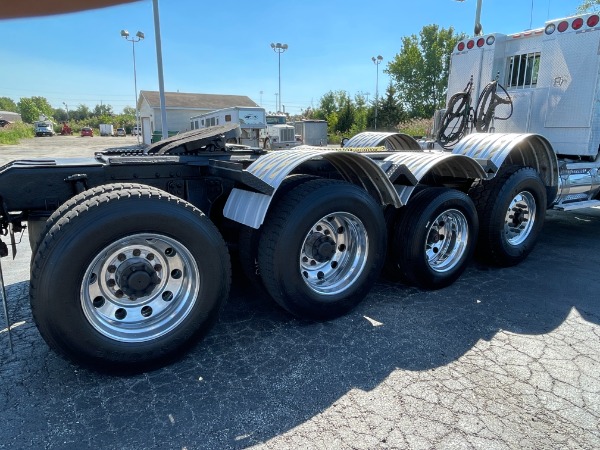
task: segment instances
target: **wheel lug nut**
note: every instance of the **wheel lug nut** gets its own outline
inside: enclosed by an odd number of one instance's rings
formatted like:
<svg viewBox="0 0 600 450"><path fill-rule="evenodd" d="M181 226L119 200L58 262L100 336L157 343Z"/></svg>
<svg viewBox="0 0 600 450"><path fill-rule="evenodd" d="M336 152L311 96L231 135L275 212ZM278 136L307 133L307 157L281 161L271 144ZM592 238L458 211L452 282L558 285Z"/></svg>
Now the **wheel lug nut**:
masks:
<svg viewBox="0 0 600 450"><path fill-rule="evenodd" d="M160 264L156 264L154 267L154 270L158 272L162 270L162 266Z"/></svg>
<svg viewBox="0 0 600 450"><path fill-rule="evenodd" d="M138 256L140 256L141 252L139 249L134 249L133 251L133 255L137 257Z"/></svg>
<svg viewBox="0 0 600 450"><path fill-rule="evenodd" d="M110 265L107 270L108 270L109 273L115 273L116 271L116 266L112 265Z"/></svg>
<svg viewBox="0 0 600 450"><path fill-rule="evenodd" d="M148 253L146 256L146 259L150 261L152 261L155 257L156 256L152 253Z"/></svg>
<svg viewBox="0 0 600 450"><path fill-rule="evenodd" d="M114 279L110 279L107 281L107 285L110 287L114 287L116 285L116 281Z"/></svg>
<svg viewBox="0 0 600 450"><path fill-rule="evenodd" d="M119 290L118 289L115 293L115 296L119 298L122 298L124 295L123 291Z"/></svg>
<svg viewBox="0 0 600 450"><path fill-rule="evenodd" d="M121 253L117 256L117 257L119 261L123 262L126 258L125 254Z"/></svg>

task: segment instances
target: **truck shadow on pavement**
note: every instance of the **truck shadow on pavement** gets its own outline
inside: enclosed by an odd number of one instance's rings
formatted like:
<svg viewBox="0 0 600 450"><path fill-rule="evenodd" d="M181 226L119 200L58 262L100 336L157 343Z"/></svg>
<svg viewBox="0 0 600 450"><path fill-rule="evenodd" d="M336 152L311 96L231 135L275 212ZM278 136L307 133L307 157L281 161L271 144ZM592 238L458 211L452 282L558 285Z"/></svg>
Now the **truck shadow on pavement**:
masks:
<svg viewBox="0 0 600 450"><path fill-rule="evenodd" d="M526 262L516 267L500 269L473 264L454 285L439 291L428 291L380 281L365 301L347 316L325 323L305 322L291 317L243 279L238 269L233 273L237 281L219 323L206 339L180 361L150 373L129 377L110 377L76 367L50 352L32 323L28 302L28 282L18 283L7 287L13 323L23 323L14 330L15 355L9 354L6 333L0 334L0 354L2 358L0 396L5 406L0 413L5 444L17 448L37 447L84 448L242 448L263 442L299 426L334 405L351 390L371 391L396 371L432 371L457 361L482 340L491 340L500 332L533 335L551 333L575 312L590 323L600 324L600 306L596 299L600 283L595 279L600 262L600 244L597 239L600 213L549 214L539 245Z"/></svg>

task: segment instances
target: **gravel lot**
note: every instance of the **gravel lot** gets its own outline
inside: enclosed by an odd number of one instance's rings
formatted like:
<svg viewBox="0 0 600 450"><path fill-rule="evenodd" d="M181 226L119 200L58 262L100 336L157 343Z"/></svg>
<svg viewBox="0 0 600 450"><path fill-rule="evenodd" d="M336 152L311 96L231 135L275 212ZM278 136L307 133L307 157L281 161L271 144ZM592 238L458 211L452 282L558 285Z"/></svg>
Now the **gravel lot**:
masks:
<svg viewBox="0 0 600 450"><path fill-rule="evenodd" d="M549 213L538 245L528 260L516 268L496 269L474 263L454 285L439 291L427 291L380 281L361 305L345 317L326 323L303 322L289 316L263 295L254 291L234 264L234 287L220 322L203 342L176 364L150 373L129 377L110 377L75 367L50 351L33 325L28 301L29 251L26 235L19 246L16 260L2 260L16 353L10 354L6 330L0 331L0 448L107 449L173 448L188 449L258 448L265 449L297 448L322 449L357 448L600 449L600 280L596 279L600 258L600 210L588 209L577 212ZM103 138L56 137L31 139L19 147L0 147L0 162L18 158L89 155L105 146L136 145L135 138ZM0 314L0 330L5 326Z"/></svg>

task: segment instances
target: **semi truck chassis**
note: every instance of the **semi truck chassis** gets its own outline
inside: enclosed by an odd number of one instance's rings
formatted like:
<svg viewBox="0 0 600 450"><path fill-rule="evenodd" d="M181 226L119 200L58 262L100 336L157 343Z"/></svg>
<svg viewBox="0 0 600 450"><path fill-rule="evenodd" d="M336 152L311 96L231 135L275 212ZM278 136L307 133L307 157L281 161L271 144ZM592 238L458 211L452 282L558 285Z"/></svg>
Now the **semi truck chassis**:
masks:
<svg viewBox="0 0 600 450"><path fill-rule="evenodd" d="M2 256L16 252L15 235L27 227L32 250L30 292L32 315L41 334L51 348L72 361L98 370L124 372L152 369L174 360L204 335L216 321L231 284L231 257L239 257L244 272L284 309L297 316L313 320L328 320L347 313L365 297L383 270L386 277L428 289L439 289L452 283L463 273L475 251L492 264L507 266L519 263L531 252L542 227L547 206L569 207L596 205L597 190L589 189L588 198L568 197L573 186L581 193L596 164L560 166L548 141L536 134L474 134L461 141L453 152L423 151L414 139L397 133L363 133L350 140L342 150L307 147L272 152L225 143L236 130L232 125L191 131L159 142L142 152L114 150L96 154L93 158L18 160L0 168L0 224L8 242L0 245Z"/></svg>

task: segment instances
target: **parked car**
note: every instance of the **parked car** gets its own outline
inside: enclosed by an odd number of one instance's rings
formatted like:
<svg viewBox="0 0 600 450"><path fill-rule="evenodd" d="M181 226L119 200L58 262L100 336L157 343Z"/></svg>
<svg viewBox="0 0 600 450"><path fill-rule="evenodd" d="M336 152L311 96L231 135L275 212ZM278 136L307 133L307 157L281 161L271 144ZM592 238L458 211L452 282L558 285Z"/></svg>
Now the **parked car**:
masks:
<svg viewBox="0 0 600 450"><path fill-rule="evenodd" d="M93 137L93 129L90 127L83 127L81 130L81 135L82 137L86 136Z"/></svg>
<svg viewBox="0 0 600 450"><path fill-rule="evenodd" d="M125 128L117 128L116 131L115 135L118 136L126 136L126 132Z"/></svg>
<svg viewBox="0 0 600 450"><path fill-rule="evenodd" d="M131 134L132 136L141 135L141 127L134 126L133 128L132 126L132 130Z"/></svg>

